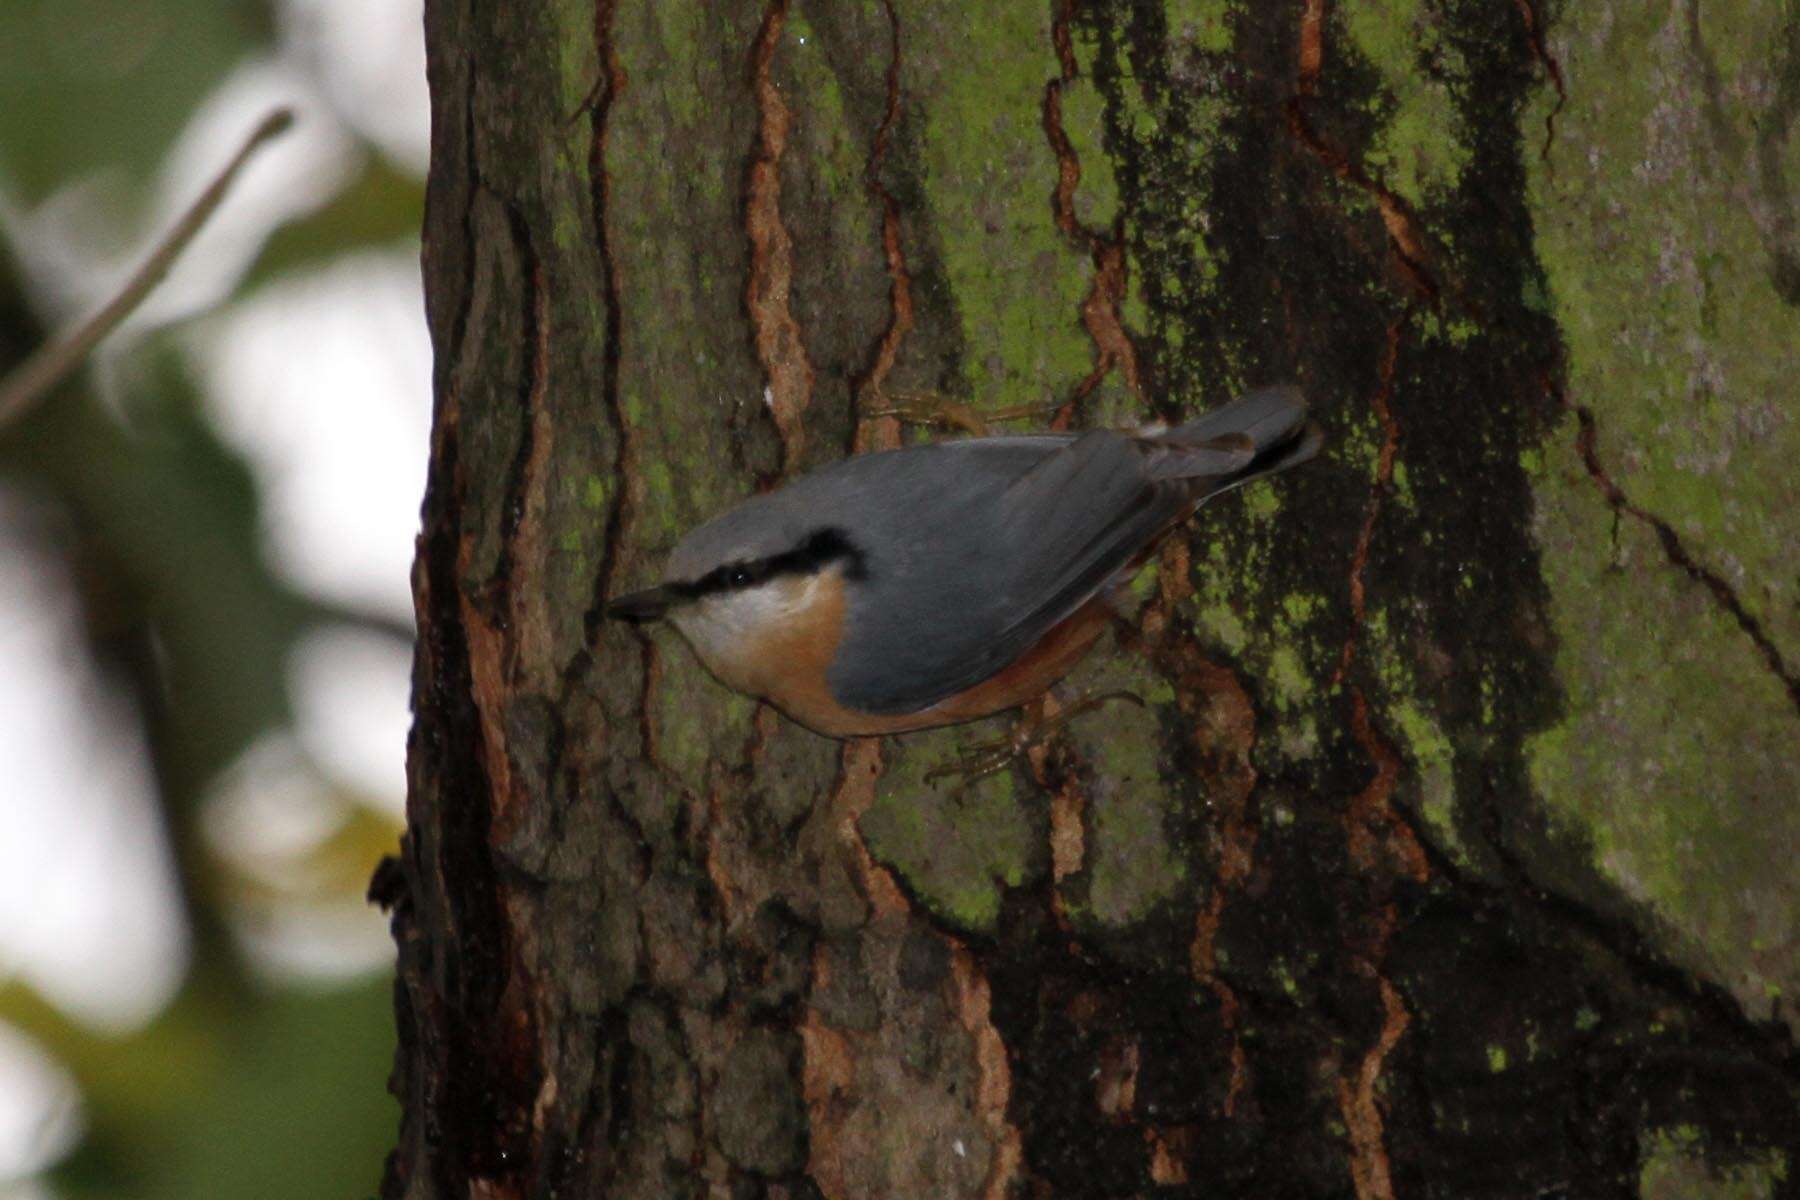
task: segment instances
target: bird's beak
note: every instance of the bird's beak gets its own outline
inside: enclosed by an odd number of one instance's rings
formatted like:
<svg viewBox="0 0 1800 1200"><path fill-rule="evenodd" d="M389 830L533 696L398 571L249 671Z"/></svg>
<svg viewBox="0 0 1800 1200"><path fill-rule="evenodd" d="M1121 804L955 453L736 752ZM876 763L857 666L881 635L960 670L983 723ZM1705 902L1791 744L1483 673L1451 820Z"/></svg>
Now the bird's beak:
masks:
<svg viewBox="0 0 1800 1200"><path fill-rule="evenodd" d="M661 618L678 599L675 590L665 584L617 597L607 603L606 616L640 623Z"/></svg>

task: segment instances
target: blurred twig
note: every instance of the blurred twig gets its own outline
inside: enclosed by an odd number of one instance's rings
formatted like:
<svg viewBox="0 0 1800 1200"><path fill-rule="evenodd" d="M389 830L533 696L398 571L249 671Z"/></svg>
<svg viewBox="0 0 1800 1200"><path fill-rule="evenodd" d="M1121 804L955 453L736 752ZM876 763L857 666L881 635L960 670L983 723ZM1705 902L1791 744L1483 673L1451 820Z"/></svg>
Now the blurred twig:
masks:
<svg viewBox="0 0 1800 1200"><path fill-rule="evenodd" d="M170 269L222 202L244 166L262 145L287 130L293 122L293 111L284 107L270 112L250 134L240 149L179 219L116 296L91 317L63 335L47 342L0 382L0 431L8 426L81 365L96 346L132 312L167 275Z"/></svg>
<svg viewBox="0 0 1800 1200"><path fill-rule="evenodd" d="M328 624L344 626L390 638L407 646L415 642L416 630L412 620L395 617L367 608L325 600L303 595L299 600L300 615L321 625Z"/></svg>

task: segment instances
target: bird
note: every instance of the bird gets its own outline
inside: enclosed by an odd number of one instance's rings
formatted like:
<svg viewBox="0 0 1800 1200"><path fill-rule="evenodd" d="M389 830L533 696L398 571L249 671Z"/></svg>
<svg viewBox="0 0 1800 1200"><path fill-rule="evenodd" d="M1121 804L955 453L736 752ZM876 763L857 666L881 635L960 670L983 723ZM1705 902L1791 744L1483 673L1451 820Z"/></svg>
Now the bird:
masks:
<svg viewBox="0 0 1800 1200"><path fill-rule="evenodd" d="M1112 601L1170 530L1211 497L1312 459L1324 440L1296 386L1275 386L1254 391L1174 428L1025 434L966 438L850 456L743 501L684 535L669 555L661 584L611 599L606 615L633 622L670 621L718 681L777 709L818 734L839 738L893 734L971 721L1023 705L1047 691L1085 656L1113 616Z"/></svg>

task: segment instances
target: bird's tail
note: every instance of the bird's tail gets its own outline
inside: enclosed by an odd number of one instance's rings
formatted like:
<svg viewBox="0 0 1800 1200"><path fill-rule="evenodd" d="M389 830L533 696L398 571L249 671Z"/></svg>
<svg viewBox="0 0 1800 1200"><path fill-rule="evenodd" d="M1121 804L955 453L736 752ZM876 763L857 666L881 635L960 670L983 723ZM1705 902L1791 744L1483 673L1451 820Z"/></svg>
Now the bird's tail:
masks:
<svg viewBox="0 0 1800 1200"><path fill-rule="evenodd" d="M1323 443L1322 429L1306 419L1307 405L1298 387L1287 385L1258 389L1154 438L1154 442L1174 452L1158 465L1157 475L1193 478L1205 495L1216 494L1308 461L1317 454Z"/></svg>

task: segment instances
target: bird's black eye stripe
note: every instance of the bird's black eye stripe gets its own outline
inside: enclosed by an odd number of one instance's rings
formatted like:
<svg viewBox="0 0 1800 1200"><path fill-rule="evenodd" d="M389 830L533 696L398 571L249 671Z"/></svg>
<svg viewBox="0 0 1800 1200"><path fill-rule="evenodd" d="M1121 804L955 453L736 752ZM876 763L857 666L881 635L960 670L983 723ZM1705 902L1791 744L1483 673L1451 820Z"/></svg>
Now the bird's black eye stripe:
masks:
<svg viewBox="0 0 1800 1200"><path fill-rule="evenodd" d="M735 590L748 587L766 577L760 562L745 561L726 564L713 570L685 587L691 595L697 596Z"/></svg>
<svg viewBox="0 0 1800 1200"><path fill-rule="evenodd" d="M840 528L826 527L812 532L792 550L760 559L728 563L691 582L669 585L688 599L747 588L779 576L812 574L834 564L840 564L846 577L860 580L868 577L866 557Z"/></svg>
<svg viewBox="0 0 1800 1200"><path fill-rule="evenodd" d="M841 528L827 527L813 532L796 552L805 564L802 569L818 569L832 563L840 563L847 578L860 580L868 578L868 564L864 554Z"/></svg>
<svg viewBox="0 0 1800 1200"><path fill-rule="evenodd" d="M843 530L835 527L825 527L812 532L794 549L766 560L773 574L811 574L833 564L841 564L845 576L854 579L867 578L867 566L864 554L848 537Z"/></svg>

